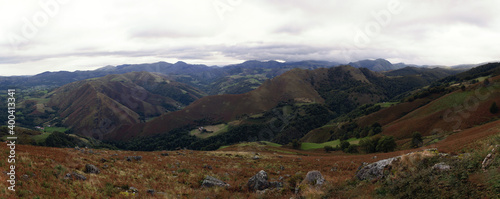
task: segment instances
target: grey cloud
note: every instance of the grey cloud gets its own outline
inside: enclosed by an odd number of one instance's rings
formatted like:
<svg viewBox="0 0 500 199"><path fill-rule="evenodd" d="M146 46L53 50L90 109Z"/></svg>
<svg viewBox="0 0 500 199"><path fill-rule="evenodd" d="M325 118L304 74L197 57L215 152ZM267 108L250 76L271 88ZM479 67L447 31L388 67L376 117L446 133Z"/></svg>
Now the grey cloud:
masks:
<svg viewBox="0 0 500 199"><path fill-rule="evenodd" d="M165 38L186 38L201 37L205 35L202 32L198 31L181 31L173 29L167 30L159 30L149 29L147 30L138 30L131 33L130 37L133 38L146 38L150 39Z"/></svg>
<svg viewBox="0 0 500 199"><path fill-rule="evenodd" d="M278 28L273 32L278 33L283 33L297 35L301 34L306 28L297 25L293 25L289 24L291 25L285 25Z"/></svg>
<svg viewBox="0 0 500 199"><path fill-rule="evenodd" d="M243 45L223 47L218 50L227 56L236 58L244 60L274 60L279 59L289 61L295 61L309 59L321 59L329 61L333 61L330 53L330 49L326 48L317 47L313 47L306 45L273 44L268 45L252 46L247 46Z"/></svg>
<svg viewBox="0 0 500 199"><path fill-rule="evenodd" d="M117 62L125 61L155 62L159 59L172 60L207 60L213 63L225 63L246 60L264 60L277 59L292 61L316 59L345 62L371 58L390 58L416 64L440 64L445 65L456 64L457 60L469 62L476 61L479 57L492 60L497 59L493 53L500 50L494 37L494 32L500 32L498 9L499 3L493 0L475 1L457 0L399 1L406 8L399 14L391 15L390 23L381 27L377 34L369 36L369 42L363 47L356 47L355 37L359 30L364 31L367 25L377 24L377 19L372 13L386 10L389 0L380 1L300 0L266 0L244 1L227 12L224 20L219 20L216 10L207 1L163 1L159 3L149 3L144 8L142 3L125 4L117 1L112 1L102 4L95 0L77 3L85 8L61 12L61 20L65 16L80 22L84 25L76 24L70 19L68 24L58 24L58 20L45 27L35 39L20 47L17 52L10 50L9 42L0 37L0 73L3 66L31 66L55 62L59 65L74 64L71 59L79 59L75 64L84 65L88 63L125 64ZM96 15L80 16L83 10L90 9L94 5L104 6ZM112 26L106 26L107 21L103 21L108 15L109 11ZM458 43L464 47L459 51L453 46ZM452 31L466 31L465 36ZM447 54L446 52L459 52L459 54ZM181 7L188 11L178 11ZM72 17L71 13L79 13ZM97 31L105 27L105 31Z"/></svg>

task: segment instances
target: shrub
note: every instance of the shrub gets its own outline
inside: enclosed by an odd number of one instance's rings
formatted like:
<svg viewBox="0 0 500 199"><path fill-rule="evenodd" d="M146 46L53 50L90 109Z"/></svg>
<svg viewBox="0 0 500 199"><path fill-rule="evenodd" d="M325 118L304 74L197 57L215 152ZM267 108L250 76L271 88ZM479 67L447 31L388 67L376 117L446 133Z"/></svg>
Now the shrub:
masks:
<svg viewBox="0 0 500 199"><path fill-rule="evenodd" d="M358 153L358 149L356 148L359 146L355 145L349 145L349 146L345 151L348 153Z"/></svg>
<svg viewBox="0 0 500 199"><path fill-rule="evenodd" d="M179 173L184 173L189 174L191 170L183 168L176 171Z"/></svg>
<svg viewBox="0 0 500 199"><path fill-rule="evenodd" d="M418 132L414 132L412 136L412 144L411 142L412 148L417 148L421 146L422 146L423 142L423 140L422 135Z"/></svg>
<svg viewBox="0 0 500 199"><path fill-rule="evenodd" d="M496 103L497 102L493 102L491 105L489 111L490 109L490 113L495 114L499 111L499 109Z"/></svg>
<svg viewBox="0 0 500 199"><path fill-rule="evenodd" d="M396 147L397 146L395 140L393 136L383 136L378 142L376 149L377 151L381 152L385 152L394 151L394 150Z"/></svg>
<svg viewBox="0 0 500 199"><path fill-rule="evenodd" d="M364 138L360 140L359 145L363 151L367 153L371 153L371 146L370 148L371 143L372 143L370 138Z"/></svg>
<svg viewBox="0 0 500 199"><path fill-rule="evenodd" d="M304 179L304 175L303 177L302 173L299 172L289 178L288 181L288 183L290 187L289 187L291 191L295 191L296 186Z"/></svg>
<svg viewBox="0 0 500 199"><path fill-rule="evenodd" d="M367 153L373 153L377 152L377 147L378 143L381 138L381 136L379 135L369 138L365 138L361 140L359 144L362 149Z"/></svg>
<svg viewBox="0 0 500 199"><path fill-rule="evenodd" d="M336 151L339 149L337 147L327 146L324 147L325 152L329 153L331 151Z"/></svg>
<svg viewBox="0 0 500 199"><path fill-rule="evenodd" d="M345 151L350 145L350 143L349 142L344 140L345 141L341 141L340 146L341 150Z"/></svg>
<svg viewBox="0 0 500 199"><path fill-rule="evenodd" d="M301 148L301 144L303 144L296 139L295 139L293 140L292 141L292 148L296 149L300 149Z"/></svg>
<svg viewBox="0 0 500 199"><path fill-rule="evenodd" d="M109 197L113 196L115 191L114 186L114 185L109 182L108 181L105 185L104 190L105 195Z"/></svg>
<svg viewBox="0 0 500 199"><path fill-rule="evenodd" d="M490 84L490 80L487 78L486 78L483 83L485 85L483 86L488 86Z"/></svg>
<svg viewBox="0 0 500 199"><path fill-rule="evenodd" d="M77 140L74 138L63 133L55 131L56 132L54 132L48 136L44 143L45 146L54 147L72 147L76 146Z"/></svg>

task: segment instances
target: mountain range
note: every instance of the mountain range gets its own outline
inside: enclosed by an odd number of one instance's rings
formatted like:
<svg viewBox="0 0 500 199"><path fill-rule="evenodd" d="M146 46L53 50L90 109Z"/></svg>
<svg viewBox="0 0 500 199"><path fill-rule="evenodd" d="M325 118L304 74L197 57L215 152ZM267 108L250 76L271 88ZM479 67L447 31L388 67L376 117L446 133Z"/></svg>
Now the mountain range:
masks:
<svg viewBox="0 0 500 199"><path fill-rule="evenodd" d="M17 88L23 89L36 88L56 88L72 82L114 74L120 74L137 71L141 71L157 73L167 75L173 80L193 86L211 95L220 94L241 94L252 90L256 88L266 80L282 74L287 71L295 68L308 69L327 68L342 65L342 63L322 61L311 61L288 62L266 61L247 61L240 64L229 65L224 67L189 64L182 62L178 62L174 64L164 62L160 62L148 64L129 64L114 66L107 66L91 71L80 71L70 72L66 71L54 72L46 72L32 76L0 76L0 89ZM393 70L416 65L407 65L403 63L393 64L383 59L378 59L374 60L363 60L347 64L359 68L367 68L373 71L379 72Z"/></svg>
<svg viewBox="0 0 500 199"><path fill-rule="evenodd" d="M330 62L306 61L289 63L249 61L220 68L201 65L192 65L180 62L173 64L162 62L152 64L109 66L92 71L62 72L49 72L30 77L5 77L1 80L15 82L25 78L24 86L41 82L34 90L46 90L47 86L55 88L35 95L28 93L20 104L20 124L32 128L36 125L52 125L61 126L76 134L113 142L125 142L152 138L162 140L159 136L176 137L176 144L169 143L164 146L189 147L196 149L215 149L222 145L245 141L260 135L254 134L263 131L276 123L286 123L272 132L265 140L285 145L293 140L323 142L344 137L366 136L370 133L359 130L375 123L381 125L383 133L403 139L407 138L410 131L421 131L428 136L431 128L450 128L430 125L402 130L409 126L406 122L410 112L422 117L426 114L416 111L420 107L428 105L458 88L455 84L466 86L465 90L474 88L474 83L463 83L487 76L493 77L499 72L496 63L483 65L467 71L455 69L406 66L399 64L393 65L385 60L379 59L342 65ZM214 133L200 136L192 130L200 127L215 128ZM280 120L286 115L292 117L285 122ZM429 118L425 122L438 121L439 118ZM485 109L490 100L481 105L481 110ZM485 121L481 119L462 128ZM441 110L436 116L443 115L445 110ZM385 107L385 103L394 104L390 107Z"/></svg>

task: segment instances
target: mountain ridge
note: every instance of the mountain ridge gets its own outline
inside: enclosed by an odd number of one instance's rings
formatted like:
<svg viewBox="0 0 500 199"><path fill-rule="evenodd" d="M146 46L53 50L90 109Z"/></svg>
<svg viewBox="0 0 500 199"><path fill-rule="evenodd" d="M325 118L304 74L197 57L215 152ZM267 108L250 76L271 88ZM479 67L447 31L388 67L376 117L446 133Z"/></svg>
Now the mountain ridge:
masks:
<svg viewBox="0 0 500 199"><path fill-rule="evenodd" d="M106 132L102 131L112 130L109 126L118 127L118 126L139 123L149 118L158 116L165 112L178 110L180 106L185 106L201 96L201 92L189 86L169 80L165 77L145 72L134 72L118 75L109 75L104 77L74 82L57 89L47 95L50 100L46 105L59 111L59 116L64 119L64 124L83 135L95 137ZM163 95L156 94L153 88L148 88L148 86L158 88L166 89L173 93L170 97ZM180 95L185 97L178 98L174 95ZM107 126L104 130L101 126Z"/></svg>
<svg viewBox="0 0 500 199"><path fill-rule="evenodd" d="M342 65L341 63L335 62L309 60L293 62L261 61L251 60L238 64L234 64L221 67L198 64L189 64L180 61L176 63L159 62L144 64L124 64L116 66L106 66L90 71L78 71L70 72L66 71L52 72L45 72L32 76L20 76L0 77L0 89L5 89L14 87L19 88L51 88L58 87L73 82L91 78L102 77L111 74L120 74L137 71L141 71L159 73L173 77L176 81L188 84L204 91L210 94L238 94L246 92L257 87L265 80L279 75L293 68L311 69L322 68L327 68ZM355 62L351 62L354 67L366 67L371 68L371 70L400 68L404 66L414 66L401 63L397 64L392 64L386 60L380 59L375 60L363 60ZM390 67L373 67L379 63L383 63L384 66L390 65ZM228 85L227 81L234 81ZM245 77L253 74L254 77Z"/></svg>
<svg viewBox="0 0 500 199"><path fill-rule="evenodd" d="M414 81L410 78L398 77L389 78L380 73L361 68L355 68L351 66L339 66L331 68L319 68L314 70L294 69L272 79L268 80L255 90L242 94L229 94L204 97L194 102L182 110L165 114L147 123L135 124L109 134L107 139L126 139L140 135L145 136L168 132L177 128L193 125L205 125L231 121L243 116L257 114L267 111L281 103L315 103L322 104L338 115L349 112L359 105L379 102L390 98L403 92L407 89L412 89L424 86L428 82L402 83L397 82ZM391 84L389 87L383 84ZM123 135L124 131L128 135Z"/></svg>

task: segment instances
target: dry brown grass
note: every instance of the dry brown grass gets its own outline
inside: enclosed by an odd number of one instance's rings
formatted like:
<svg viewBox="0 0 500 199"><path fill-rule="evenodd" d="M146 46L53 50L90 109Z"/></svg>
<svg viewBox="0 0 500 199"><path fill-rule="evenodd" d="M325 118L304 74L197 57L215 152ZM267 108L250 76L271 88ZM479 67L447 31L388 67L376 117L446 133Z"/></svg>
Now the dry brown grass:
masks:
<svg viewBox="0 0 500 199"><path fill-rule="evenodd" d="M335 198L370 198L377 187L361 181L362 190L354 191L344 191L338 188L345 186L352 180L357 169L362 162L372 162L391 157L402 155L423 149L408 150L386 153L355 155L338 152L328 153L321 151L301 151L279 147L252 145L242 147L232 146L220 151L192 151L186 150L163 152L150 152L93 150L95 154L83 153L74 149L65 148L53 148L24 145L18 145L16 170L17 182L17 193L7 192L5 183L0 183L0 198L33 198L37 196L45 198L126 198L125 191L120 187L135 187L140 191L134 198L260 198L288 198L297 196L287 183L282 191L273 190L263 194L259 194L249 191L246 185L248 179L261 170L265 170L268 174L270 181L278 181L281 176L286 184L291 176L298 175L304 177L308 171L319 170L328 182L321 188L301 187L300 195L310 198L319 198L326 195ZM450 152L451 150L458 152L464 147L470 147L471 140L479 141L493 134L498 134L499 122L493 122L485 125L460 132L452 135L431 147L437 147L441 151ZM419 152L402 158L399 163L405 168L413 168L420 160L433 154L429 152ZM201 188L201 181L208 175L213 176L231 185L227 188ZM87 181L69 181L63 179L65 174L72 172L81 173L87 177ZM84 174L85 164L93 164L102 170L100 174ZM161 196L150 196L146 192L149 188L166 194ZM142 156L142 160L129 162L125 160L125 156ZM2 157L6 157L9 152L5 144L0 147L0 153ZM0 165L2 171L7 170L8 165L5 158L1 158ZM0 181L5 182L7 175L0 175ZM255 160L251 158L257 153L261 159ZM28 179L19 179L24 175L29 175ZM161 153L169 153L169 156L162 156ZM102 162L103 157L108 162Z"/></svg>
<svg viewBox="0 0 500 199"><path fill-rule="evenodd" d="M22 175L28 175L30 179L17 181L17 194L5 191L1 193L5 198L18 197L32 198L38 196L42 198L51 198L55 196L62 198L120 198L124 197L120 187L136 187L139 191L138 198L151 197L145 192L149 189L164 192L169 196L183 198L243 198L270 197L289 198L295 195L291 190L273 191L261 195L248 191L246 184L249 178L256 174L260 170L264 170L268 173L270 181L278 181L281 176L286 183L288 176L294 176L298 172L304 175L311 170L319 170L331 185L339 184L352 177L358 166L368 156L339 156L322 153L309 153L308 156L262 151L255 147L252 151L215 151L211 152L197 151L170 151L168 156L162 156L160 152L146 152L93 150L95 154L83 153L74 149L53 148L24 145L19 145L17 150L18 160L16 172L18 180ZM216 177L230 184L230 188L201 188L201 182L207 174ZM63 179L65 174L72 172L82 173L87 177L87 181L69 181ZM302 193L315 198L325 193L325 189L306 188ZM85 164L94 164L101 170L101 174L84 174ZM126 161L125 156L143 156L141 161ZM8 151L4 145L0 149L3 157ZM254 152L258 152L261 159L253 161ZM0 163L3 168L7 168L6 160L1 159ZM0 183L0 188L6 191L6 183ZM7 175L1 175L0 180L5 182ZM100 162L104 158L108 162ZM209 165L212 169L204 168ZM165 196L156 196L157 199Z"/></svg>

